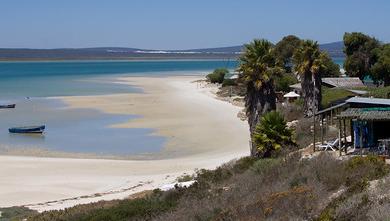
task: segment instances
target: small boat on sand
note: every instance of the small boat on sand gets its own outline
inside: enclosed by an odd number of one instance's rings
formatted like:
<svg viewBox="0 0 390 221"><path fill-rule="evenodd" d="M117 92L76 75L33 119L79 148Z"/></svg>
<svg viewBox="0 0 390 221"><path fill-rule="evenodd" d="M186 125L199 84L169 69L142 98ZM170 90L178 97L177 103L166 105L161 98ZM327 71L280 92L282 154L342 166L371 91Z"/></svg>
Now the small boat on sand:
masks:
<svg viewBox="0 0 390 221"><path fill-rule="evenodd" d="M45 129L45 125L41 125L43 126L31 126L21 127L17 127L9 128L9 132L12 133L43 133Z"/></svg>
<svg viewBox="0 0 390 221"><path fill-rule="evenodd" d="M0 104L0 109L4 109L15 108L16 104Z"/></svg>

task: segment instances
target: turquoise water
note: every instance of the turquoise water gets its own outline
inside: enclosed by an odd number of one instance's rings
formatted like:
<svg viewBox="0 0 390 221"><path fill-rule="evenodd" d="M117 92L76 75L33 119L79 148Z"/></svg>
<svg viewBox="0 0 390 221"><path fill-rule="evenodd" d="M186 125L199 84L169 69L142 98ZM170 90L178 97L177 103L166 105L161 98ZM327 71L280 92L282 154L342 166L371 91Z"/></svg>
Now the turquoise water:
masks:
<svg viewBox="0 0 390 221"><path fill-rule="evenodd" d="M137 128L123 129L111 128L107 126L128 121L137 117L133 115L119 115L105 114L93 109L69 109L60 101L56 99L35 98L35 99L26 100L18 103L16 109L0 110L0 143L7 146L14 148L32 149L37 148L61 152L82 153L91 153L98 155L116 155L125 156L143 153L151 153L160 151L162 146L166 139L159 136L149 136L153 129L141 129ZM8 133L7 128L16 126L29 125L39 125L46 124L46 132L42 135L34 135L12 134Z"/></svg>
<svg viewBox="0 0 390 221"><path fill-rule="evenodd" d="M110 83L115 78L121 76L155 76L204 74L216 68L224 67L230 69L235 69L238 61L218 60L211 60L197 61L94 61L38 62L0 62L0 103L13 102L17 104L16 109L6 110L0 110L0 146L5 145L12 148L42 148L50 150L77 153L89 153L105 155L117 155L122 156L147 153L155 153L160 151L166 141L164 137L150 135L155 131L151 128L115 129L108 126L127 121L138 117L131 115L115 115L102 113L96 110L88 109L67 109L61 100L47 97L78 95L93 95L123 93L142 93L142 89L125 85ZM17 126L39 125L44 124L48 127L44 136L28 136L8 133L8 128ZM341 67L344 59L334 59Z"/></svg>
<svg viewBox="0 0 390 221"><path fill-rule="evenodd" d="M41 148L54 151L77 153L89 153L101 155L114 155L123 156L147 153L155 153L160 151L166 141L164 137L150 135L155 131L151 128L115 129L108 126L115 124L128 121L138 116L130 115L119 115L107 114L91 109L67 109L59 99L52 98L48 99L46 97L74 95L92 95L122 93L142 93L142 89L120 84L109 83L115 78L121 76L152 76L202 74L206 73L216 68L223 67L234 69L237 62L221 61L122 61L36 62L0 62L0 103L13 102L17 104L16 109L6 110L0 110L0 144L15 149L19 148L28 149ZM8 133L8 127L45 124L47 128L44 136L32 136Z"/></svg>
<svg viewBox="0 0 390 221"><path fill-rule="evenodd" d="M343 63L344 65L345 58L339 57L335 57L337 58L332 58L334 62L340 66L340 68L343 68Z"/></svg>
<svg viewBox="0 0 390 221"><path fill-rule="evenodd" d="M225 67L233 70L237 66L237 61L221 60L198 60L188 61L183 61L88 61L38 62L0 62L0 99L15 99L25 97L43 97L56 96L79 95L95 95L111 93L118 93L139 92L139 89L121 85L113 85L108 82L113 78L122 75L142 76L184 74L200 74L221 67Z"/></svg>

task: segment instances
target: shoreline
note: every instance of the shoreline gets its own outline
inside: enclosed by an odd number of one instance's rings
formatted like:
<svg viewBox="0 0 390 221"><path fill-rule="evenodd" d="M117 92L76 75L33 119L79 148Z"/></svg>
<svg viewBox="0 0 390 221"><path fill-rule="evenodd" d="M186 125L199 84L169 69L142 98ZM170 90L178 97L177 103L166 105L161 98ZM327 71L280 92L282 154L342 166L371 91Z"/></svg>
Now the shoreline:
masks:
<svg viewBox="0 0 390 221"><path fill-rule="evenodd" d="M148 159L130 160L82 159L8 156L0 156L0 172L3 176L0 186L0 207L19 206L23 205L38 211L62 209L76 205L94 202L102 200L123 199L135 193L160 187L176 181L176 177L186 174L192 174L197 169L212 169L232 160L249 154L248 142L249 134L247 123L240 120L237 115L240 109L227 102L216 99L212 92L212 88L202 87L193 81L199 80L199 76L172 76L168 77L127 77L119 78L117 83L126 84L143 88L145 93L139 94L125 94L71 97L64 97L60 98L71 108L91 108L113 114L129 113L139 115L144 117L110 126L117 128L156 128L156 134L167 137L168 141L161 152Z"/></svg>
<svg viewBox="0 0 390 221"><path fill-rule="evenodd" d="M129 85L133 87L142 88L145 93L120 94L93 96L75 96L59 97L69 108L96 109L104 113L113 114L132 114L140 117L121 123L112 125L109 127L118 128L152 128L156 132L151 134L168 138L167 144L163 148L162 152L147 154L150 156L155 154L155 159L174 158L201 153L234 149L234 145L238 146L243 144L248 145L249 134L247 123L239 120L236 115L243 109L218 98L215 94L217 87L209 87L196 81L204 79L200 76L185 75L187 76L158 76L144 77L134 76L117 78L115 83ZM227 140L211 135L220 133L229 138ZM222 125L218 128L211 128L215 125ZM243 134L247 135L247 138L243 138ZM227 146L231 148L225 148L220 146ZM237 135L237 139L231 138ZM195 126L199 124L202 128ZM208 146L202 148L200 145ZM196 137L192 136L196 133Z"/></svg>
<svg viewBox="0 0 390 221"><path fill-rule="evenodd" d="M82 58L66 59L62 58L54 59L56 58L50 59L41 59L39 58L35 59L31 58L21 59L0 59L0 62L96 62L105 62L103 61L112 62L116 62L114 61L123 62L138 62L147 61L145 62L152 61L224 61L229 58L232 59L231 57L196 57L192 58L178 57L152 57L148 58L130 57L108 58L103 58L105 57L101 58ZM232 58L235 59L237 58Z"/></svg>

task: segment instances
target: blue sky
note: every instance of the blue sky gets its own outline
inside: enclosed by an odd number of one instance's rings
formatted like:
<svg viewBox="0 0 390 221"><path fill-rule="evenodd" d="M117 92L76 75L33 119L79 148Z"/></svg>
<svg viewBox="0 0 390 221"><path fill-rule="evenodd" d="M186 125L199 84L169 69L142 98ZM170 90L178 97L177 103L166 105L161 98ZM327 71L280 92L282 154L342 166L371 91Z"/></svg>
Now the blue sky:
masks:
<svg viewBox="0 0 390 221"><path fill-rule="evenodd" d="M0 47L35 48L90 47L112 46L133 47L151 49L183 49L213 47L230 46L245 43L255 38L265 38L275 42L285 35L294 34L302 38L309 38L324 43L342 40L343 32L361 31L372 35L385 42L390 42L390 0L384 0L206 0L54 0L1 0L0 9Z"/></svg>

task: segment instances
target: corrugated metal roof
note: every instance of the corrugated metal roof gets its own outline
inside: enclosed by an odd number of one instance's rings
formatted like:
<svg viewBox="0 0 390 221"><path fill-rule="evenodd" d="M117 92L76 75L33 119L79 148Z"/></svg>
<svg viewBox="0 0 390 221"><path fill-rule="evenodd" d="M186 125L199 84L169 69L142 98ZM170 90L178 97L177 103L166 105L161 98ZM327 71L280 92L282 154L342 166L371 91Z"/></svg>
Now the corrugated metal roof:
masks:
<svg viewBox="0 0 390 221"><path fill-rule="evenodd" d="M390 106L390 99L372 98L358 97L354 97L347 100L346 99L346 103L358 103L369 104L386 105Z"/></svg>
<svg viewBox="0 0 390 221"><path fill-rule="evenodd" d="M338 116L338 118L354 118L362 120L390 120L390 108L348 108L348 109L342 112Z"/></svg>
<svg viewBox="0 0 390 221"><path fill-rule="evenodd" d="M347 89L346 90L351 92L357 95L364 95L368 93L367 91L361 90Z"/></svg>
<svg viewBox="0 0 390 221"><path fill-rule="evenodd" d="M318 111L315 115L320 115L327 112L332 110L335 109L339 108L347 104L348 103L342 103L338 104L334 106L332 106L328 108Z"/></svg>
<svg viewBox="0 0 390 221"><path fill-rule="evenodd" d="M345 77L342 77L338 78L322 78L322 83L324 83L330 85L334 87L345 88L352 88L361 87L365 87L365 86L362 81L358 78Z"/></svg>
<svg viewBox="0 0 390 221"><path fill-rule="evenodd" d="M299 89L300 91L301 87L301 83L298 83L291 85L288 87L295 89Z"/></svg>

